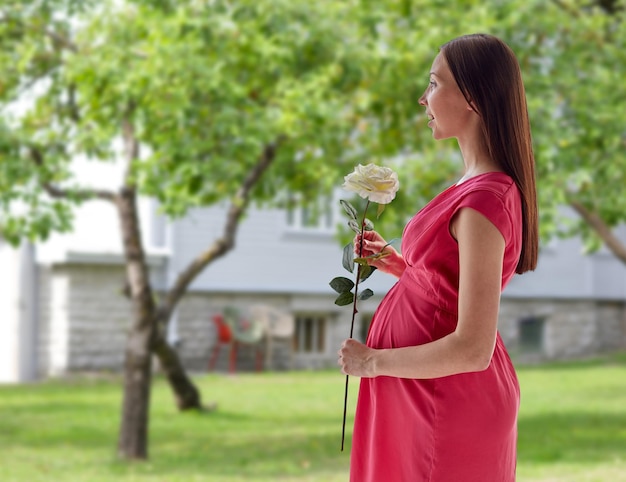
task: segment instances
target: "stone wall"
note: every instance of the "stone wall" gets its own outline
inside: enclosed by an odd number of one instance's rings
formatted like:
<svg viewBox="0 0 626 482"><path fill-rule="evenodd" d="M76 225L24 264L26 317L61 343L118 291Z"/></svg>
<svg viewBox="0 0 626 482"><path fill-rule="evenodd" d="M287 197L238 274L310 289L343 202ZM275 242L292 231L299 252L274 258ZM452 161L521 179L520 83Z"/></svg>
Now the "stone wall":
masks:
<svg viewBox="0 0 626 482"><path fill-rule="evenodd" d="M39 362L39 370L42 375L57 375L73 371L110 370L119 371L123 364L126 335L131 322L131 304L121 293L124 283L124 270L119 266L95 265L63 265L41 268L39 274L40 283Z"/></svg>
<svg viewBox="0 0 626 482"><path fill-rule="evenodd" d="M54 376L77 371L120 371L123 366L126 338L132 319L130 302L121 293L124 281L124 267L117 265L88 265L77 264L41 267L38 277L39 286L38 357L38 372L40 376ZM193 293L184 296L175 314L178 341L176 348L186 368L192 371L203 372L207 370L210 355L217 342L216 329L211 315L223 312L226 307L236 307L244 318L248 308L257 303L269 304L277 308L289 311L291 297L283 295L248 295ZM259 364L279 370L295 368L291 340L273 339L270 351L264 342L254 345L238 344L236 370L254 371ZM220 347L214 369L220 371L229 371L230 345Z"/></svg>
<svg viewBox="0 0 626 482"><path fill-rule="evenodd" d="M249 295L193 293L185 295L178 308L176 321L179 340L177 349L186 367L195 371L206 371L212 353L218 342L216 324L211 320L214 315L223 313L226 308L236 308L242 318L246 317L250 307L256 304L268 304L276 308L288 311L290 297L283 295ZM261 343L254 345L238 344L236 370L253 370L257 368L258 356L263 367L267 363L275 369L289 369L292 362L291 357L290 340L272 340L271 359L267 359L266 343ZM229 356L231 347L225 344L217 350L216 370L225 371L229 369Z"/></svg>
<svg viewBox="0 0 626 482"><path fill-rule="evenodd" d="M90 265L76 264L41 267L39 277L38 363L40 376L58 375L74 371L108 370L117 371L122 369L127 332L131 322L131 303L121 294L124 278L123 266L116 265ZM328 321L325 333L326 348L320 353L294 353L292 340L282 340L274 342L271 360L266 359L265 345L239 347L236 370L255 370L258 355L274 369L316 369L336 366L336 352L342 340L347 337L350 321L350 310L333 305L334 296L295 294L227 294L191 292L180 302L175 319L179 341L177 349L185 366L191 371L205 372L216 340L216 329L211 317L230 306L238 309L244 316L250 306L260 303L297 314L309 313L325 315ZM522 361L567 359L592 356L599 353L626 348L626 311L624 303L587 300L552 300L505 298L501 302L500 332L514 360ZM536 324L534 336L538 336L538 346L530 351L520 342L523 320L529 320ZM214 368L222 372L229 369L229 346L222 346ZM363 305L361 312L371 314L378 301L373 299ZM356 327L355 338L362 331Z"/></svg>
<svg viewBox="0 0 626 482"><path fill-rule="evenodd" d="M501 304L499 330L513 358L523 361L560 360L587 357L602 353L626 348L626 308L624 303L598 300L559 300L513 299L503 299ZM541 327L541 338L538 350L526 351L520 342L521 321L529 319L539 320Z"/></svg>

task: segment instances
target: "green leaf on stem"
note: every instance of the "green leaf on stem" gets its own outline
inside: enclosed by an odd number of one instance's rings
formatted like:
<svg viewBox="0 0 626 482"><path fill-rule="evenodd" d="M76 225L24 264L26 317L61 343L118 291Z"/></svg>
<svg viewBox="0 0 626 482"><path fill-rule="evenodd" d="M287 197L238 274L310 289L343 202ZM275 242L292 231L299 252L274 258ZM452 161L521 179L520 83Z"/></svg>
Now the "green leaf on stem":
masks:
<svg viewBox="0 0 626 482"><path fill-rule="evenodd" d="M377 218L379 218L381 214L382 214L385 209L386 205L384 204L380 204L378 205L377 214Z"/></svg>
<svg viewBox="0 0 626 482"><path fill-rule="evenodd" d="M354 246L352 242L349 242L343 249L342 264L345 269L351 273L353 272L354 268Z"/></svg>
<svg viewBox="0 0 626 482"><path fill-rule="evenodd" d="M371 275L377 268L373 266L367 264L363 265L362 265L360 273L360 281L363 281L370 277Z"/></svg>
<svg viewBox="0 0 626 482"><path fill-rule="evenodd" d="M335 301L335 304L339 306L344 306L353 303L354 299L354 294L351 292L347 292L340 294Z"/></svg>
<svg viewBox="0 0 626 482"><path fill-rule="evenodd" d="M384 258L390 255L390 253L385 251L382 251L377 253L370 255L366 257L360 257L354 258L354 262L362 266L368 265L370 261L376 261L380 259Z"/></svg>
<svg viewBox="0 0 626 482"><path fill-rule="evenodd" d="M329 284L336 292L341 294L346 292L350 292L355 285L353 281L347 278L343 277L336 277L331 280Z"/></svg>
<svg viewBox="0 0 626 482"><path fill-rule="evenodd" d="M359 225L357 221L351 219L348 223L348 225L355 233L360 234L360 229Z"/></svg>
<svg viewBox="0 0 626 482"><path fill-rule="evenodd" d="M340 202L342 206L350 218L356 221L358 215L357 211L349 202L344 200L340 200Z"/></svg>
<svg viewBox="0 0 626 482"><path fill-rule="evenodd" d="M361 292L358 296L358 300L366 300L373 296L374 294L372 290L368 288Z"/></svg>
<svg viewBox="0 0 626 482"><path fill-rule="evenodd" d="M354 260L353 261L363 267L367 266L369 265L368 260L370 259L369 255L368 257L360 257L354 258Z"/></svg>

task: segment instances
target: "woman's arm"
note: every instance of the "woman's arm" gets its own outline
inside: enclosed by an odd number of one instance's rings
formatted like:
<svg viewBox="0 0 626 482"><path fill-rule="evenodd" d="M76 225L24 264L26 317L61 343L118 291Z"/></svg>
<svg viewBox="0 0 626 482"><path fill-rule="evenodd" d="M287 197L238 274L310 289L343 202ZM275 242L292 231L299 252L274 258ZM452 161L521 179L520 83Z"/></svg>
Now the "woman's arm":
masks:
<svg viewBox="0 0 626 482"><path fill-rule="evenodd" d="M384 252L385 256L375 260L368 261L369 264L377 268L382 272L392 275L399 278L406 268L406 264L402 255L385 241L380 234L375 231L364 231L363 236L363 246L360 250L360 235L357 234L354 239L354 250L356 255L360 257L365 257Z"/></svg>
<svg viewBox="0 0 626 482"><path fill-rule="evenodd" d="M501 233L485 216L470 208L461 208L451 223L451 233L458 241L460 268L458 318L457 328L454 332L440 339L423 345L390 349L372 349L352 339L346 340L338 354L343 373L363 377L387 376L425 379L441 377L460 373L484 370L489 366L495 345L501 286L502 268L505 243Z"/></svg>

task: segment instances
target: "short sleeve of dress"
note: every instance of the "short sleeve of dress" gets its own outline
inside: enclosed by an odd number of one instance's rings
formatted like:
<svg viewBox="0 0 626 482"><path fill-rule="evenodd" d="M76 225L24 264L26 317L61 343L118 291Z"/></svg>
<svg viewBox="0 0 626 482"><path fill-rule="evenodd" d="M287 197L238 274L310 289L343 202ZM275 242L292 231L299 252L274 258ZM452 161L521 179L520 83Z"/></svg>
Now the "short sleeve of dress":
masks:
<svg viewBox="0 0 626 482"><path fill-rule="evenodd" d="M504 238L507 244L512 237L512 223L510 215L504 202L503 203L502 195L487 189L482 189L469 192L464 196L454 210L453 217L462 207L468 207L473 209L484 215L500 232Z"/></svg>

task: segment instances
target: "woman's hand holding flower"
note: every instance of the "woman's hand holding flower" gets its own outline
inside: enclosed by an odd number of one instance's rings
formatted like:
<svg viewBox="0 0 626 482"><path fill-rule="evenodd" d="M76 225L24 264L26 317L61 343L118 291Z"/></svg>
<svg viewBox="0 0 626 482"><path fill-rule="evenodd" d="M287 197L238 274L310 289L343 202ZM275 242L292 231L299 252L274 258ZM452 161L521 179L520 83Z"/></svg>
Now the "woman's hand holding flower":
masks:
<svg viewBox="0 0 626 482"><path fill-rule="evenodd" d="M368 264L375 267L381 271L395 276L399 278L407 267L402 256L395 248L388 244L382 236L375 231L363 231L363 244L361 248L360 244L361 240L361 235L357 234L354 239L354 250L356 255L366 259Z"/></svg>
<svg viewBox="0 0 626 482"><path fill-rule="evenodd" d="M344 340L338 353L339 357L338 362L341 368L343 374L361 377L375 377L375 356L376 350L365 345L351 338Z"/></svg>

